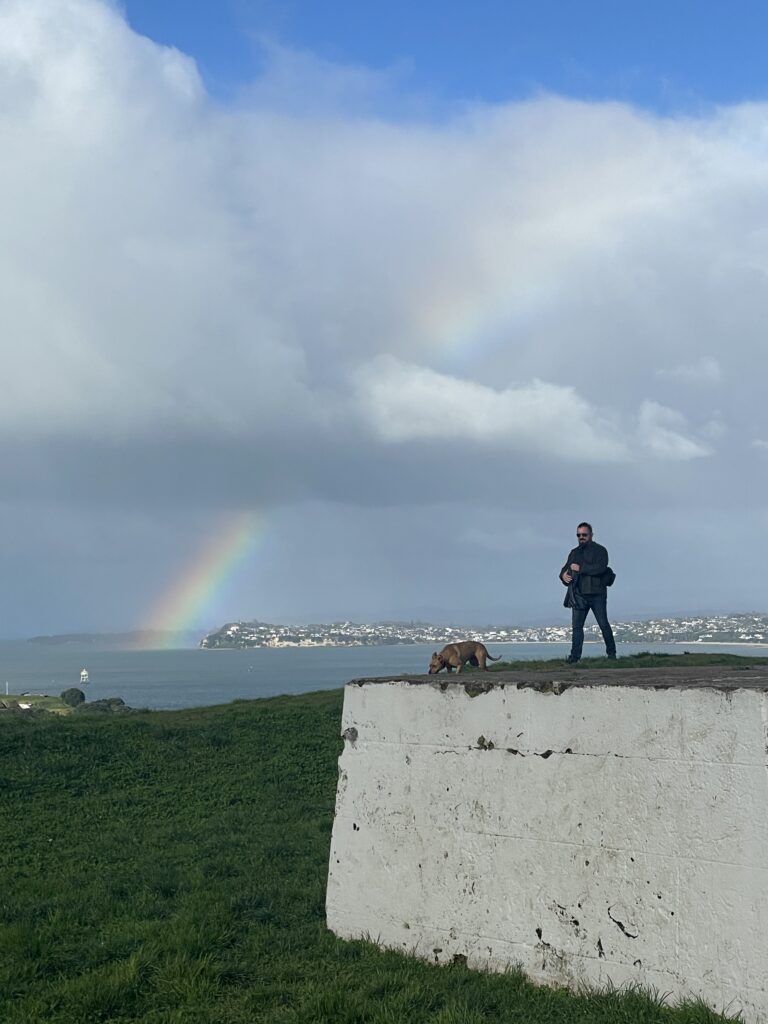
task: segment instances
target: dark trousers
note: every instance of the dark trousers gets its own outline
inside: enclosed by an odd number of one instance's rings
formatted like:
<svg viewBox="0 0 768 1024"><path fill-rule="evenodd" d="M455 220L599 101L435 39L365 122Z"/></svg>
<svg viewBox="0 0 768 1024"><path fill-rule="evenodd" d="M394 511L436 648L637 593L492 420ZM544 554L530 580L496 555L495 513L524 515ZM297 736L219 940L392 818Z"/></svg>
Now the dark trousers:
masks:
<svg viewBox="0 0 768 1024"><path fill-rule="evenodd" d="M607 595L581 595L588 606L582 609L572 608L572 640L571 657L577 659L581 658L584 636L584 623L591 608L602 634L606 647L606 655L616 655L616 645L610 624L607 617Z"/></svg>

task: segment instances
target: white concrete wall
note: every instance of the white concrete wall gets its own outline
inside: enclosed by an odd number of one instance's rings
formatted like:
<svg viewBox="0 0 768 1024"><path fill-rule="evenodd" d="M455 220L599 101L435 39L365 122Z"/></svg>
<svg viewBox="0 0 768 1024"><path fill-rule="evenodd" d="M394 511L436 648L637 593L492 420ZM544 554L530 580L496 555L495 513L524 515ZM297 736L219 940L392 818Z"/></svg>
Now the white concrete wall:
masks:
<svg viewBox="0 0 768 1024"><path fill-rule="evenodd" d="M637 982L680 997L699 996L716 1009L743 1010L747 1022L768 1022L768 695L761 689L655 689L618 685L576 686L558 695L509 684L471 698L456 678L449 683L374 682L346 687L342 728L347 736L340 767L327 896L328 925L338 936L364 937L441 962L465 956L471 965L494 969L518 964L535 980L569 985Z"/></svg>

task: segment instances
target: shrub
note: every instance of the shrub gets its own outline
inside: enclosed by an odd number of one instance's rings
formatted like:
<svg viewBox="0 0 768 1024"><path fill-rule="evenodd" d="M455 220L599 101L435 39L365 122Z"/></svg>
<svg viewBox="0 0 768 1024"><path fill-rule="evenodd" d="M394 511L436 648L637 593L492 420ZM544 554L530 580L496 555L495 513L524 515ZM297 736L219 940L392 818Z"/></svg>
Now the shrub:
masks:
<svg viewBox="0 0 768 1024"><path fill-rule="evenodd" d="M72 687L62 692L60 696L62 701L73 708L85 701L85 696L82 690Z"/></svg>

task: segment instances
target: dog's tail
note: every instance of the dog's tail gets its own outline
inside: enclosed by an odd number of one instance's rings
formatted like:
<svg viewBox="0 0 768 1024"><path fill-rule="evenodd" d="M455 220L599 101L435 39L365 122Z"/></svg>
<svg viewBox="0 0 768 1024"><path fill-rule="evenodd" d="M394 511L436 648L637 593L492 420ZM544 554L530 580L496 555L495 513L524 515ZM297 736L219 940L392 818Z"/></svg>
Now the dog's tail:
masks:
<svg viewBox="0 0 768 1024"><path fill-rule="evenodd" d="M489 654L487 656L489 660L495 661L500 660L502 656L493 656Z"/></svg>

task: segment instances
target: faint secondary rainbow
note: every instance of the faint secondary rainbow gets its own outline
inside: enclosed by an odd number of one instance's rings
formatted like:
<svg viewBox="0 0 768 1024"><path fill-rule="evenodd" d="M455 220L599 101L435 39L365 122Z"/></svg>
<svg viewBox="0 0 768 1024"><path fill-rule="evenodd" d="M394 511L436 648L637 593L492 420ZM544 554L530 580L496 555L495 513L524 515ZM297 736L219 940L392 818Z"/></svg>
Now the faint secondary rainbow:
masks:
<svg viewBox="0 0 768 1024"><path fill-rule="evenodd" d="M188 565L152 608L146 617L142 631L159 631L174 633L199 628L212 610L218 596L231 578L262 540L266 532L267 518L261 513L250 512L239 514L217 529L197 553L192 563ZM160 644L167 647L173 644L173 638L169 637Z"/></svg>
<svg viewBox="0 0 768 1024"><path fill-rule="evenodd" d="M462 367L496 350L513 344L544 316L552 301L551 289L535 288L525 292L508 283L505 291L497 286L489 288L481 295L448 295L438 292L424 297L417 316L417 333L423 340L424 348L439 355L448 366Z"/></svg>

